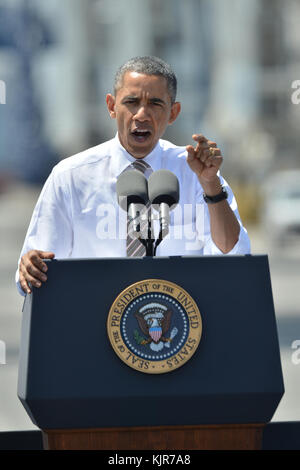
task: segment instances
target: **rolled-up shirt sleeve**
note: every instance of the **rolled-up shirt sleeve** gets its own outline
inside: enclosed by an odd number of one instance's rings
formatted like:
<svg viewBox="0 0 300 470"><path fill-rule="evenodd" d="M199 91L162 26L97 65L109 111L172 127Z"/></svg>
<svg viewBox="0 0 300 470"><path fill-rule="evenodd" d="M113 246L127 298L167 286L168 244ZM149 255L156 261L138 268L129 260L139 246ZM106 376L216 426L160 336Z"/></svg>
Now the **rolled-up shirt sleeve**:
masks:
<svg viewBox="0 0 300 470"><path fill-rule="evenodd" d="M223 177L219 175L221 184L225 187L228 193L228 197L227 201L235 215L240 225L240 229L239 238L237 242L231 250L225 254L218 248L212 239L211 235L210 226L210 222L209 211L207 205L203 200L203 193L202 188L198 194L198 198L199 202L204 204L204 240L203 255L242 255L251 253L251 249L250 240L246 229L243 225L241 219L238 209L237 202L231 188Z"/></svg>
<svg viewBox="0 0 300 470"><path fill-rule="evenodd" d="M18 262L18 268L22 256L29 251L34 249L38 250L54 252L56 258L64 258L69 256L72 251L73 233L71 220L70 197L68 190L68 186L64 180L63 174L59 174L55 166L43 187L33 212ZM24 294L19 281L19 268L17 269L15 277L18 290L23 296Z"/></svg>

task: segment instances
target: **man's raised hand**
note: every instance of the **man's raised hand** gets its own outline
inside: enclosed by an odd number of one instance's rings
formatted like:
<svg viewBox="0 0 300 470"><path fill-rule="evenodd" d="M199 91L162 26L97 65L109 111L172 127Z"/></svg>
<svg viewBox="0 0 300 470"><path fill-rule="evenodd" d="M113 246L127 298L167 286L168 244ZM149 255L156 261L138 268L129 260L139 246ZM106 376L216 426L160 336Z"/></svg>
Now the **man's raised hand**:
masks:
<svg viewBox="0 0 300 470"><path fill-rule="evenodd" d="M191 137L198 143L194 148L192 145L187 145L186 149L188 153L187 161L192 171L196 173L200 181L200 182L207 183L213 182L216 178L217 172L218 172L223 160L220 149L218 148L216 143L207 139L201 134L195 134Z"/></svg>

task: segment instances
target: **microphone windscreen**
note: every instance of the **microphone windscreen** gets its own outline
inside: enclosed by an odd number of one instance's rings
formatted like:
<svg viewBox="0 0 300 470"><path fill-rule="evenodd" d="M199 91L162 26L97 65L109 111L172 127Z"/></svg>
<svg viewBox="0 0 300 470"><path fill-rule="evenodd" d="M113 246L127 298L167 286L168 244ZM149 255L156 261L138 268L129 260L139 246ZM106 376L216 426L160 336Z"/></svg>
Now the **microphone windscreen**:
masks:
<svg viewBox="0 0 300 470"><path fill-rule="evenodd" d="M118 177L116 185L116 189L118 201L120 205L124 210L128 210L128 206L132 203L143 204L147 204L148 200L148 187L147 180L142 172L135 170L129 170L124 172Z"/></svg>
<svg viewBox="0 0 300 470"><path fill-rule="evenodd" d="M180 194L179 187L179 182L175 174L168 170L162 169L152 173L148 180L148 189L149 199L152 204L156 204L167 203L170 207L178 203Z"/></svg>

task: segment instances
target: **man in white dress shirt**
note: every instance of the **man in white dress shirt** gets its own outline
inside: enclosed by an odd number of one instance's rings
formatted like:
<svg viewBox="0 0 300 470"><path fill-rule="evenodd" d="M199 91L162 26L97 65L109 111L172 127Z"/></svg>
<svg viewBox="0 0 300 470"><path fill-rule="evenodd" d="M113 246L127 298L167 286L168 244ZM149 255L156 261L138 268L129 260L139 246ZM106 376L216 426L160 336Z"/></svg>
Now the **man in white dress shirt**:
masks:
<svg viewBox="0 0 300 470"><path fill-rule="evenodd" d="M219 171L223 158L217 144L200 134L193 134L194 145L179 147L161 139L167 127L175 121L180 111L180 103L176 101L176 77L168 64L155 57L139 57L130 60L119 69L115 78L114 94L108 94L106 98L107 107L111 118L116 120L118 134L111 140L61 161L53 169L43 188L33 213L20 256L15 277L20 294L31 293L32 286L39 287L47 280L45 259L59 258L126 257L126 218L118 205L115 186L118 176L134 161L143 159L154 171L163 168L171 170L180 181L180 200L177 208L172 212L170 234L158 247L156 256L218 254L246 254L250 252L250 244L247 232L242 225L233 193Z"/></svg>

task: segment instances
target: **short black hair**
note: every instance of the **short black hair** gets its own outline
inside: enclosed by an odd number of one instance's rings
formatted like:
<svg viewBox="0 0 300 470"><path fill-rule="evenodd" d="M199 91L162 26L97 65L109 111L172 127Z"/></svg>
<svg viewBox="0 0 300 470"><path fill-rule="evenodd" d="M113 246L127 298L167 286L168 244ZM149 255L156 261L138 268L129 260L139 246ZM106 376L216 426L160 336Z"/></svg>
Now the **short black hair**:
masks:
<svg viewBox="0 0 300 470"><path fill-rule="evenodd" d="M177 86L177 80L175 74L172 69L171 66L158 57L152 56L138 56L130 59L121 66L117 71L115 75L114 86L114 93L116 94L117 90L121 87L124 76L126 72L135 72L147 75L156 75L161 76L165 78L167 82L167 86L172 103L176 102Z"/></svg>

